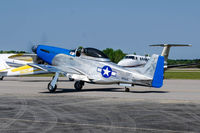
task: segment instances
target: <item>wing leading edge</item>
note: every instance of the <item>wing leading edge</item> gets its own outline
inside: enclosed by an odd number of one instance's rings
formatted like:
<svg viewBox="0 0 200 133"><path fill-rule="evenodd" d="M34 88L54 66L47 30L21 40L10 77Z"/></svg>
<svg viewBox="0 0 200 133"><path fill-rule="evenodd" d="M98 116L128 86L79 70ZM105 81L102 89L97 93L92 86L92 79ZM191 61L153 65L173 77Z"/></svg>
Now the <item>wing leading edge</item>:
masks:
<svg viewBox="0 0 200 133"><path fill-rule="evenodd" d="M77 74L83 75L83 73L79 72L79 71L72 68L69 68L68 66L68 68L64 70L56 66L47 65L37 64L28 64L29 66L40 69L44 71L51 72L56 72L66 74L64 73Z"/></svg>
<svg viewBox="0 0 200 133"><path fill-rule="evenodd" d="M37 64L28 64L29 66L40 69L47 72L55 73L59 73L64 75L70 78L72 78L76 80L76 79L78 80L82 79L80 80L89 81L93 80L89 78L89 76L77 69L70 67L60 68L56 66L47 65Z"/></svg>

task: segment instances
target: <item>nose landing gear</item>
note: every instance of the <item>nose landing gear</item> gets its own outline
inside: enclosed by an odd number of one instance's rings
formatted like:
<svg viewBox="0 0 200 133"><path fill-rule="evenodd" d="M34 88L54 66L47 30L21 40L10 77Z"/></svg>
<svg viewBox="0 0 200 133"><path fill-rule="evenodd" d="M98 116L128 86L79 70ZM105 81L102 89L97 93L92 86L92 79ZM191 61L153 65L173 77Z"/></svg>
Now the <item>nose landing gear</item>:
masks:
<svg viewBox="0 0 200 133"><path fill-rule="evenodd" d="M48 89L50 93L54 93L56 91L57 87L56 83L54 87L51 85L51 83L48 84Z"/></svg>

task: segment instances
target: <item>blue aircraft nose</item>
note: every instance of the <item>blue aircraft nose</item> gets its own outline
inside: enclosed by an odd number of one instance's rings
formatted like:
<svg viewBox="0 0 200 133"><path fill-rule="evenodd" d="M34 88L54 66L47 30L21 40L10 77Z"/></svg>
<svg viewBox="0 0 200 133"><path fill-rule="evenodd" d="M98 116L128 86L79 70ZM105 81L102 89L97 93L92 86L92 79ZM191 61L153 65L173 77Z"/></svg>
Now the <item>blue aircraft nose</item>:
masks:
<svg viewBox="0 0 200 133"><path fill-rule="evenodd" d="M37 51L38 45L34 45L32 48L32 52L37 53Z"/></svg>

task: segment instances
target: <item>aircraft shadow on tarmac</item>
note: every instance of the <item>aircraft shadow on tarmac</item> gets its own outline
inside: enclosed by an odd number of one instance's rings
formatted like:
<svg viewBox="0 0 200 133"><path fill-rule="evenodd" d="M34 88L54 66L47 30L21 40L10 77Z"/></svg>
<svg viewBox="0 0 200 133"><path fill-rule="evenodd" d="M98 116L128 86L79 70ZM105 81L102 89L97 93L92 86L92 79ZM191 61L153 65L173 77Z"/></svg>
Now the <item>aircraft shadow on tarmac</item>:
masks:
<svg viewBox="0 0 200 133"><path fill-rule="evenodd" d="M83 92L95 92L93 91L100 92L125 92L124 90L123 88L102 88L88 89L84 89L80 91L76 91L75 89L68 89L58 88L55 93L69 93L80 92L78 93ZM129 91L131 92L126 92L127 93L170 93L167 91ZM48 91L44 91L46 92L39 92L42 93L51 93Z"/></svg>

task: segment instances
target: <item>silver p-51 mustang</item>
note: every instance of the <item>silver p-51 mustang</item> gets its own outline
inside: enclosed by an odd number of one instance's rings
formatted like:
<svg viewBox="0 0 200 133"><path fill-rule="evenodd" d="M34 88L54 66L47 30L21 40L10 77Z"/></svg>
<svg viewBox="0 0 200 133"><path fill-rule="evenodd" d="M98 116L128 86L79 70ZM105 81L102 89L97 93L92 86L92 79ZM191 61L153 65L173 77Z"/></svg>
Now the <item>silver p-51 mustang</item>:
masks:
<svg viewBox="0 0 200 133"><path fill-rule="evenodd" d="M64 75L75 80L74 88L78 91L80 91L84 85L85 82L89 83L98 84L116 84L128 86L132 86L137 85L151 87L159 88L163 86L164 64L164 57L157 55L152 55L152 56L145 66L141 67L127 68L122 67L116 64L111 62L107 56L102 52L96 49L92 48L84 48L75 50L70 52L71 56L65 49L49 46L43 45L37 45L32 49L37 55L41 59L48 63L50 65L33 64L29 64L30 66L50 72L56 73L52 80L48 85L48 90L51 92L55 92L57 88L56 83L60 74ZM127 87L125 91L130 91Z"/></svg>

